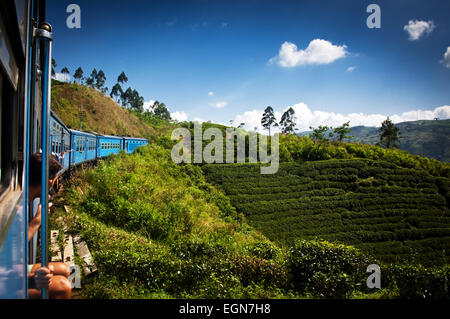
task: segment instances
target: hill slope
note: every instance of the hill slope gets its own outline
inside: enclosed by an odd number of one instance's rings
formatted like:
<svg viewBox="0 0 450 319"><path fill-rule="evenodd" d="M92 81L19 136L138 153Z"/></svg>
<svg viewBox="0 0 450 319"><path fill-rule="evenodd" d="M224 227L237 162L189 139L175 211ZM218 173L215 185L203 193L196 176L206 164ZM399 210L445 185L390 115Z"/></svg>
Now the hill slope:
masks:
<svg viewBox="0 0 450 319"><path fill-rule="evenodd" d="M435 159L441 161L450 162L450 119L444 120L424 120L407 122L403 122L395 124L400 130L401 136L399 148L413 154ZM351 128L353 131L349 134L355 137L351 141L375 145L379 140L379 132L377 127L356 126ZM303 136L308 136L311 132L308 131L297 134Z"/></svg>
<svg viewBox="0 0 450 319"><path fill-rule="evenodd" d="M271 175L260 175L259 164L223 165L205 165L204 169L209 181L219 185L230 198L234 207L246 216L250 224L272 240L289 245L299 239L310 239L319 238L331 241L337 240L355 246L372 253L385 262L412 262L411 258L427 266L441 264L450 261L450 218L448 211L450 179L432 176L422 169L402 168L388 162L358 159L349 160L333 160L298 163L281 163L279 173Z"/></svg>
<svg viewBox="0 0 450 319"><path fill-rule="evenodd" d="M408 151L410 153L432 158L442 161L450 162L450 119L446 120L443 120L403 122L395 125L400 129L401 134L400 149ZM376 144L379 140L378 128L373 127L354 127L352 133L355 137L354 140L357 141L370 144Z"/></svg>
<svg viewBox="0 0 450 319"><path fill-rule="evenodd" d="M67 126L78 130L80 126L79 116L80 104L83 112L87 115L82 122L82 130L87 131L93 131L102 134L124 136L143 137L148 138L153 135L158 134L156 130L135 115L130 111L119 106L113 99L98 91L76 83L65 83L52 80L52 109L57 115Z"/></svg>

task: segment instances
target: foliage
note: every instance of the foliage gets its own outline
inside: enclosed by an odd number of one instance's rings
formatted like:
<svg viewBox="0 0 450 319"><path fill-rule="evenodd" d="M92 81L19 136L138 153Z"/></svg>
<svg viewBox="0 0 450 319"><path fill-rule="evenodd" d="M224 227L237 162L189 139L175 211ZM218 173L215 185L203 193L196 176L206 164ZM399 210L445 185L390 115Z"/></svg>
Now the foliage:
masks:
<svg viewBox="0 0 450 319"><path fill-rule="evenodd" d="M249 223L269 238L277 242L290 245L298 238L313 239L317 237L332 241L338 240L347 244L353 244L387 262L421 262L427 265L447 263L450 259L450 218L447 214L449 178L431 176L424 170L413 168L401 168L391 162L356 159L314 161L303 163L280 163L279 171L272 175L260 175L259 164L206 165L202 167L209 181L217 185L230 197L232 205L247 217ZM411 249L417 253L416 260L412 260Z"/></svg>
<svg viewBox="0 0 450 319"><path fill-rule="evenodd" d="M295 111L294 111L291 106L289 109L284 112L282 116L279 124L282 128L282 133L287 134L292 134L296 130L295 125L296 118L295 115Z"/></svg>
<svg viewBox="0 0 450 319"><path fill-rule="evenodd" d="M356 284L363 282L366 277L365 269L370 263L368 258L355 248L336 243L302 240L304 241L297 241L289 250L287 261L288 268L293 277L292 281L296 290L302 293L307 292L317 297L326 298L346 298L355 288Z"/></svg>
<svg viewBox="0 0 450 319"><path fill-rule="evenodd" d="M399 142L400 137L400 133L399 128L394 125L392 121L388 118L384 121L383 121L379 130L380 134L380 140L379 145L383 145L387 148L390 148L392 146L396 146Z"/></svg>
<svg viewBox="0 0 450 319"><path fill-rule="evenodd" d="M273 108L270 106L268 106L264 111L261 121L262 126L269 131L269 137L270 135L270 130L271 126L278 126L277 122L275 117Z"/></svg>
<svg viewBox="0 0 450 319"><path fill-rule="evenodd" d="M353 132L351 128L349 128L350 123L349 121L345 123L342 126L334 128L334 134L336 134L338 138L338 141L342 143L343 139L351 139L354 137L346 134Z"/></svg>

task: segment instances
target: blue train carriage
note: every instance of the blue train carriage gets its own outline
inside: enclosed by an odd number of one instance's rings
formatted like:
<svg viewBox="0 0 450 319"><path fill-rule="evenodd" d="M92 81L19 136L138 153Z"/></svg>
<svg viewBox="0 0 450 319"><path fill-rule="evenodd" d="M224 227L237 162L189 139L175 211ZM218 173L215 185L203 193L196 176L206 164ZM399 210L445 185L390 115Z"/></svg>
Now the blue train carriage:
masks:
<svg viewBox="0 0 450 319"><path fill-rule="evenodd" d="M63 174L69 168L70 164L70 154L71 146L70 148L71 139L71 135L70 131L61 120L57 117L55 113L51 112L50 123L50 153L54 154L58 159L62 165L62 169L59 173L59 175Z"/></svg>
<svg viewBox="0 0 450 319"><path fill-rule="evenodd" d="M131 153L139 147L144 146L148 144L148 140L144 138L143 138L123 137L123 141L124 149L126 153Z"/></svg>
<svg viewBox="0 0 450 319"><path fill-rule="evenodd" d="M28 240L28 223L32 213L28 203L28 175L30 154L41 149L49 151L47 135L43 138L42 132L48 128L48 112L50 103L51 51L51 26L45 23L45 0L0 0L0 7L0 299L9 298L28 298L27 266L30 262L30 246ZM48 205L45 199L42 204L44 212ZM46 219L43 213L42 225L46 225Z"/></svg>
<svg viewBox="0 0 450 319"><path fill-rule="evenodd" d="M106 135L98 135L97 138L97 157L105 157L111 154L118 154L123 148L123 139L122 137Z"/></svg>
<svg viewBox="0 0 450 319"><path fill-rule="evenodd" d="M97 136L94 134L79 131L75 130L70 130L71 134L70 166L72 166L92 160L96 159L97 155L96 150L97 142Z"/></svg>

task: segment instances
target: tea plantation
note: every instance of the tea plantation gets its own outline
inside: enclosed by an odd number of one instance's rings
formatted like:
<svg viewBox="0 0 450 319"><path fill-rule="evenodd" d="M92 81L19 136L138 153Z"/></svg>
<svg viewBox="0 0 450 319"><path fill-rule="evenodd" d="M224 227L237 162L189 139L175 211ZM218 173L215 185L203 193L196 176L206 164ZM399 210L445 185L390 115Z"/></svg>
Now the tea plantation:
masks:
<svg viewBox="0 0 450 319"><path fill-rule="evenodd" d="M291 245L296 239L323 239L329 241L338 241L354 246L372 254L377 258L385 262L406 263L420 263L424 265L440 265L450 262L450 220L448 206L450 198L450 178L433 176L423 169L401 168L389 162L366 159L335 159L302 163L281 163L278 173L273 175L261 175L259 164L204 165L203 169L209 181L220 186L230 198L233 206L247 217L248 222L270 239L282 244Z"/></svg>

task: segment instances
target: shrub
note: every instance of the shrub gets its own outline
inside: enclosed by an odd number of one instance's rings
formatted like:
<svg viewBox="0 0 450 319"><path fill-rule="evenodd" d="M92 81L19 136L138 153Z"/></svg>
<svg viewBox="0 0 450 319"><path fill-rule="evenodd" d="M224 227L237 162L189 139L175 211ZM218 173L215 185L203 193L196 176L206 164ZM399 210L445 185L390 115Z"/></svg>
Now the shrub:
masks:
<svg viewBox="0 0 450 319"><path fill-rule="evenodd" d="M361 283L363 278L366 274L366 267L370 264L367 258L358 250L352 247L337 243L331 243L323 241L307 241L303 240L296 242L294 246L289 249L289 253L287 259L287 266L292 277L292 281L295 289L299 292L308 292L318 297L327 298L345 298L351 291L355 289L357 283Z"/></svg>

